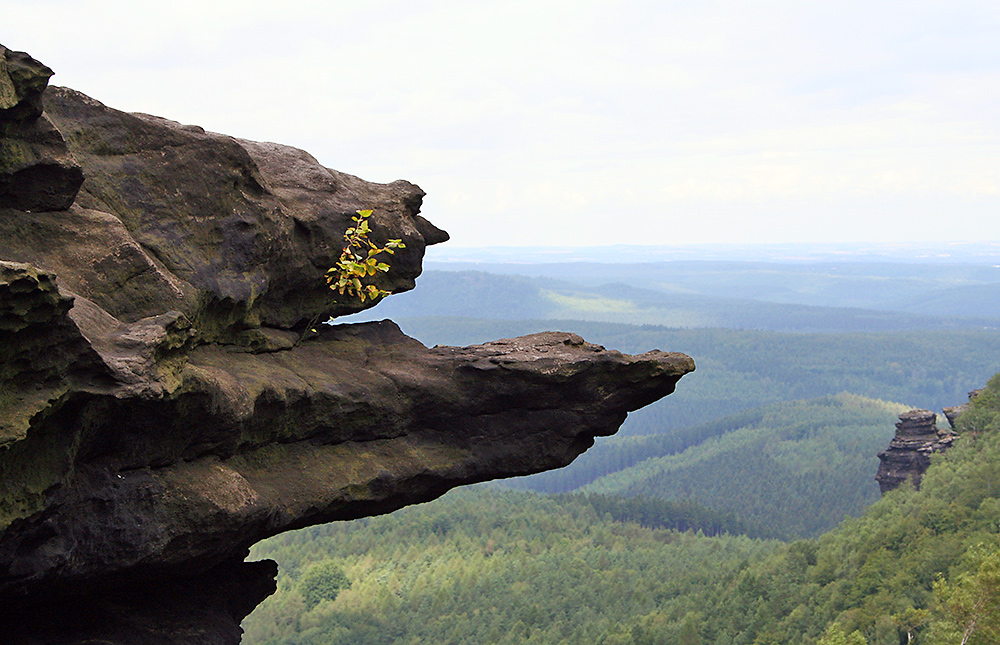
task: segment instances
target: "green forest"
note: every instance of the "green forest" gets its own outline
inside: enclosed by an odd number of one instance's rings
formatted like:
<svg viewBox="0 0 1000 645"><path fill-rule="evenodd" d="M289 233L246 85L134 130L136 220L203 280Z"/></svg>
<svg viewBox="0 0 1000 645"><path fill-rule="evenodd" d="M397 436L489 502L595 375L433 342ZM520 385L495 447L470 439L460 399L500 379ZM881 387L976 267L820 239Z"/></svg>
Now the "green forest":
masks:
<svg viewBox="0 0 1000 645"><path fill-rule="evenodd" d="M1000 324L991 315L997 271L991 267L843 266L810 267L682 263L641 273L649 267L552 265L528 270L437 272L420 279L425 296L367 313L367 320L392 316L405 332L427 344L464 345L551 329L577 332L589 341L633 354L656 348L690 354L698 365L665 400L633 413L616 436L602 439L568 467L555 471L457 489L437 500L382 516L314 527L275 537L255 546L250 559L271 558L279 563L278 591L244 620L245 644L343 643L602 643L712 645L931 645L1000 643L1000 476L1000 375ZM915 407L936 410L965 402L970 391L990 382L959 421L960 440L949 452L936 456L919 492L908 485L880 498L874 475L899 413ZM670 318L689 306L688 318Z"/></svg>
<svg viewBox="0 0 1000 645"><path fill-rule="evenodd" d="M931 645L960 642L967 632L970 644L996 643L1000 633L1000 540L1000 482L995 466L1000 457L1000 379L996 377L959 423L963 440L952 450L935 458L919 492L905 486L875 502L861 515L814 539L787 542L730 532L713 536L711 513L695 520L695 507L665 505L631 513L604 495L551 496L479 486L453 492L432 503L407 508L387 516L320 526L272 538L254 548L253 558L271 557L280 563L279 590L245 621L246 643L665 643L762 644L855 642L882 645L915 642ZM313 567L344 573L343 584L330 586L325 596L309 595ZM685 530L673 526L686 512L692 516Z"/></svg>
<svg viewBox="0 0 1000 645"><path fill-rule="evenodd" d="M895 420L907 407L843 393L833 397L773 404L698 427L706 432L706 439L678 453L661 454L656 448L657 440L668 435L629 438L622 444L637 443L647 448L647 458L635 465L601 477L583 487L582 491L627 496L643 495L663 499L693 500L715 509L733 512L749 524L767 528L772 536L786 539L815 536L836 526L847 515L856 515L878 498L878 488L872 477L879 464L875 454L889 444Z"/></svg>

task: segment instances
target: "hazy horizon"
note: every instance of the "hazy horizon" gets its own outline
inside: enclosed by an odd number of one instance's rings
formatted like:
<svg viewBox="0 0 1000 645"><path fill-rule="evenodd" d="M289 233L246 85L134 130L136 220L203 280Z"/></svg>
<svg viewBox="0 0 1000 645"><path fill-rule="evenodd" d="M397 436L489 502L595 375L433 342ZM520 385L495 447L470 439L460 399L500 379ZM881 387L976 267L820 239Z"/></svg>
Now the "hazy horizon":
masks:
<svg viewBox="0 0 1000 645"><path fill-rule="evenodd" d="M601 262L632 263L693 260L765 262L895 262L941 264L961 263L991 265L1000 264L1000 242L975 242L849 243L766 243L750 244L728 243L673 245L616 244L581 246L454 246L449 242L428 247L425 256L425 265L432 266L436 263L502 263Z"/></svg>

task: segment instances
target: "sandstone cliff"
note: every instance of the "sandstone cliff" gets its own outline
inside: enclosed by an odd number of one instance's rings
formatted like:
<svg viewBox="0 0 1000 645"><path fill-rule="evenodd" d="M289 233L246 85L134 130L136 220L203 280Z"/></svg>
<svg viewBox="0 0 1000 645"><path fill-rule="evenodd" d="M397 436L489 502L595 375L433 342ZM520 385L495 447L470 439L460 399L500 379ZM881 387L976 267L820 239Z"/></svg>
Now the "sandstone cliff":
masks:
<svg viewBox="0 0 1000 645"><path fill-rule="evenodd" d="M392 322L329 326L296 345L310 319L351 313L371 303L335 302L322 277L340 253L343 232L357 209L374 209L373 240L400 238L406 243L379 285L392 292L413 288L426 246L448 238L419 214L423 192L411 183L374 184L325 168L303 151L275 144L244 141L147 115L121 113L73 90L46 87L51 70L26 55L0 48L0 633L12 643L236 643L239 620L273 589L274 563L242 563L250 544L277 533L318 523L377 514L436 497L455 485L558 468L619 427L628 412L666 395L695 364L685 355L653 351L633 357L587 343L575 335L553 332L464 348L426 347L402 334Z"/></svg>
<svg viewBox="0 0 1000 645"><path fill-rule="evenodd" d="M917 489L923 476L930 464L930 455L947 449L953 442L957 435L948 431L939 431L936 425L937 415L929 410L915 409L898 415L900 420L896 425L896 434L887 450L878 453L880 464L876 477L882 494L894 489L909 479Z"/></svg>
<svg viewBox="0 0 1000 645"><path fill-rule="evenodd" d="M928 410L914 409L900 415L900 420L896 425L896 434L886 450L878 453L880 465L875 478L879 485L882 494L895 489L909 479L918 490L924 474L930 465L930 458L932 454L946 451L960 436L955 432L957 420L968 407L968 403L961 405L944 408L943 412L951 429L937 429L937 415ZM982 391L977 389L968 393L970 401Z"/></svg>

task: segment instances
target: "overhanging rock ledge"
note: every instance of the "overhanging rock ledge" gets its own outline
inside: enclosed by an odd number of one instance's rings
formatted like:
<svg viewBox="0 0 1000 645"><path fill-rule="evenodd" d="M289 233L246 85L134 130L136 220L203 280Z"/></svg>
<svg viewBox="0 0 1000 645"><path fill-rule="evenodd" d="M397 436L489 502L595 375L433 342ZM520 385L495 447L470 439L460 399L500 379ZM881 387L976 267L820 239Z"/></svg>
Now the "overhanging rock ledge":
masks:
<svg viewBox="0 0 1000 645"><path fill-rule="evenodd" d="M297 344L301 332L314 317L350 313L364 307L332 303L322 275L339 254L343 233L356 209L374 208L373 240L402 238L406 244L379 286L393 292L413 288L426 246L448 238L419 214L423 192L406 181L377 185L324 167L301 149L241 140L146 115L121 113L72 90L45 87L51 71L27 55L0 48L0 632L13 643L237 643L240 619L273 589L274 563L242 563L250 545L269 536L313 524L383 513L438 496L453 486L561 467L622 424L627 413L669 394L694 362L683 354L654 351L632 357L591 344L573 334L550 332L463 348L422 346L389 322L328 326Z"/></svg>

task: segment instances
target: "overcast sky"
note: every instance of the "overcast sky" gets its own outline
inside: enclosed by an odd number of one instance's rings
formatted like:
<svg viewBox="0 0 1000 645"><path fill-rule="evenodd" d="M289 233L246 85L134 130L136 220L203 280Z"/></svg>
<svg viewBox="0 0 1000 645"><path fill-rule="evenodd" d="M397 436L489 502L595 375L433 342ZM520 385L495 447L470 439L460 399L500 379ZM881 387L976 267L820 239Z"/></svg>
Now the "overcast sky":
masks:
<svg viewBox="0 0 1000 645"><path fill-rule="evenodd" d="M594 1L247 0L95 1L0 0L0 44L29 53L56 71L52 84L71 86L115 108L152 113L232 135L304 147L325 165L377 182L406 178L427 191L423 214L453 235L449 246L1000 240L1000 4L997 0L899 1Z"/></svg>

